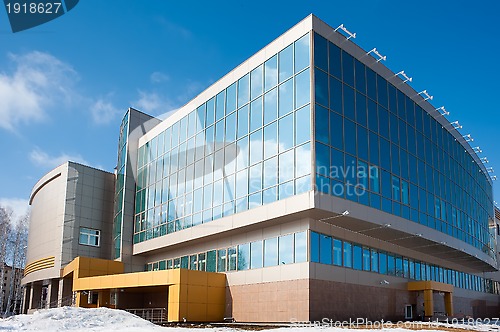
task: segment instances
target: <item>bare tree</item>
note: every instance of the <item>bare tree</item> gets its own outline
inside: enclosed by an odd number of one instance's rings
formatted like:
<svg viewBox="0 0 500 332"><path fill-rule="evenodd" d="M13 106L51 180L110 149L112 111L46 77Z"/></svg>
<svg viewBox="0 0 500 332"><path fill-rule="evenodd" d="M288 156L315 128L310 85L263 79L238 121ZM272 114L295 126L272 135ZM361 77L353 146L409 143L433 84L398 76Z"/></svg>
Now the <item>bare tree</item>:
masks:
<svg viewBox="0 0 500 332"><path fill-rule="evenodd" d="M17 310L20 305L22 297L21 280L23 276L23 271L25 264L26 258L27 238L28 232L29 214L26 214L19 219L12 232L12 245L11 249L12 255L12 272L10 275L10 286L5 313L18 313Z"/></svg>
<svg viewBox="0 0 500 332"><path fill-rule="evenodd" d="M8 252L9 238L11 226L12 210L0 207L0 268L0 311L4 306L4 295L6 290L4 288L4 282L6 267L7 254Z"/></svg>

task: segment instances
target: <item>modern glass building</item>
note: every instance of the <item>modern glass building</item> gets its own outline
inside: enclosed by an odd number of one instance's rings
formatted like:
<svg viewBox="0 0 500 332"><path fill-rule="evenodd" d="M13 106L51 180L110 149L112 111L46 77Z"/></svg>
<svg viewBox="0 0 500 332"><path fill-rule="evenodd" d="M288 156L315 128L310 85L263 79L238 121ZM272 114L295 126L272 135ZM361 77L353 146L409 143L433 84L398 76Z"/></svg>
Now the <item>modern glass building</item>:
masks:
<svg viewBox="0 0 500 332"><path fill-rule="evenodd" d="M310 15L223 77L164 121L143 117L129 128L130 118L142 114L132 109L125 116L120 133L113 239L115 260L123 261L128 272L186 269L225 274L224 317L251 322L282 322L365 317L371 319L411 319L443 315L456 316L493 317L499 310L498 255L498 225L493 204L491 179L476 153L449 121L430 103L396 74L356 44L314 16Z"/></svg>

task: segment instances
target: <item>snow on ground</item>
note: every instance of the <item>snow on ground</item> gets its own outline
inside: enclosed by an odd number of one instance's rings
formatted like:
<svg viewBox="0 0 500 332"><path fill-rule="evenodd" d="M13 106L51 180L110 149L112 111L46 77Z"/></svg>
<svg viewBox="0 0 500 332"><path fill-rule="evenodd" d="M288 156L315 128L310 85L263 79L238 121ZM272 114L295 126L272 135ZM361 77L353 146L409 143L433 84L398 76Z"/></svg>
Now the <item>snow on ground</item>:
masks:
<svg viewBox="0 0 500 332"><path fill-rule="evenodd" d="M84 331L164 331L164 329L127 312L119 310L114 310L106 308L90 309L86 309L74 307L63 307L51 309L40 310L31 315L16 315L0 321L0 331L45 331L49 332Z"/></svg>
<svg viewBox="0 0 500 332"><path fill-rule="evenodd" d="M106 308L88 309L73 307L63 307L51 309L40 310L31 315L19 315L4 319L0 319L0 331L28 331L49 332L88 331L115 331L128 332L151 331L174 332L244 332L236 328L215 327L207 328L160 327L122 310L115 310ZM305 326L296 325L261 331L260 332L369 332L379 331L394 332L406 332L418 330L418 332L434 331L455 328L459 331L469 330L485 332L500 332L499 325L482 322L474 321L463 324L443 325L445 324L410 322L402 323L398 326L384 325L380 326L372 325L376 329L349 328L348 324L343 328L335 327L331 324L321 324ZM476 323L473 327L470 323Z"/></svg>

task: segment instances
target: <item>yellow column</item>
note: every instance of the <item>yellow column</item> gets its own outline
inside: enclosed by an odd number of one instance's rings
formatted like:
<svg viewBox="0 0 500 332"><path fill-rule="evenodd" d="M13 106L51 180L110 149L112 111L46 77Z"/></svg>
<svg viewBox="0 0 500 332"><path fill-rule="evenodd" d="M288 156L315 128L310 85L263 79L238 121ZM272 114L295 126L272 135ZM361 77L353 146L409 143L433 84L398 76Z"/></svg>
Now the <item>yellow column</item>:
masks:
<svg viewBox="0 0 500 332"><path fill-rule="evenodd" d="M452 293L448 292L446 292L444 297L445 303L445 307L447 316L452 316L454 315L453 304L453 297Z"/></svg>
<svg viewBox="0 0 500 332"><path fill-rule="evenodd" d="M183 320L183 318L188 319L187 314L187 289L186 285L180 284L175 284L168 287L168 322L178 322Z"/></svg>
<svg viewBox="0 0 500 332"><path fill-rule="evenodd" d="M77 291L76 294L75 306L78 307L86 307L88 302L88 295L83 294L83 292L81 291Z"/></svg>
<svg viewBox="0 0 500 332"><path fill-rule="evenodd" d="M424 290L424 298L425 316L428 317L432 317L434 312L433 301L433 291L429 289L425 289L427 290Z"/></svg>

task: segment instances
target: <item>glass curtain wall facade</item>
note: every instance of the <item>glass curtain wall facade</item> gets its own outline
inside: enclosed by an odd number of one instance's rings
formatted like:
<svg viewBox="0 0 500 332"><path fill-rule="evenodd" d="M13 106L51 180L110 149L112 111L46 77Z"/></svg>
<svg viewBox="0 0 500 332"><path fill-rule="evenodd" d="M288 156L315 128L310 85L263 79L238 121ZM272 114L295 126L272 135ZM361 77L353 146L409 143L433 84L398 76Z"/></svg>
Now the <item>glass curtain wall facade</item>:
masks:
<svg viewBox="0 0 500 332"><path fill-rule="evenodd" d="M123 218L124 188L127 154L127 149L129 121L129 112L127 112L122 120L120 128L120 132L118 146L118 152L117 175L115 191L115 204L114 209L115 213L113 223L113 243L114 247L113 254L113 258L116 259L121 256L121 233Z"/></svg>
<svg viewBox="0 0 500 332"><path fill-rule="evenodd" d="M376 273L404 278L416 281L433 281L450 284L456 287L481 292L500 295L500 282L484 278L476 275L442 267L422 261L409 258L393 253L362 245L357 243L341 240L331 236L311 231L310 234L310 261L312 262L348 268L363 271L368 271Z"/></svg>
<svg viewBox="0 0 500 332"><path fill-rule="evenodd" d="M316 186L318 191L372 207L432 228L468 243L495 258L495 254L489 229L489 220L493 219L492 187L488 178L461 144L451 135L452 125L443 127L414 101L393 85L345 51L315 33L314 38L315 138Z"/></svg>
<svg viewBox="0 0 500 332"><path fill-rule="evenodd" d="M307 260L307 232L294 233L241 244L227 248L216 249L175 258L148 263L145 267L146 271L184 268L195 270L213 272L222 272L241 271L265 267L306 262Z"/></svg>
<svg viewBox="0 0 500 332"><path fill-rule="evenodd" d="M138 243L282 199L312 190L311 168L311 74L310 70L311 36L309 32L246 74L228 87L222 90L161 133L139 148L134 231L134 243Z"/></svg>

